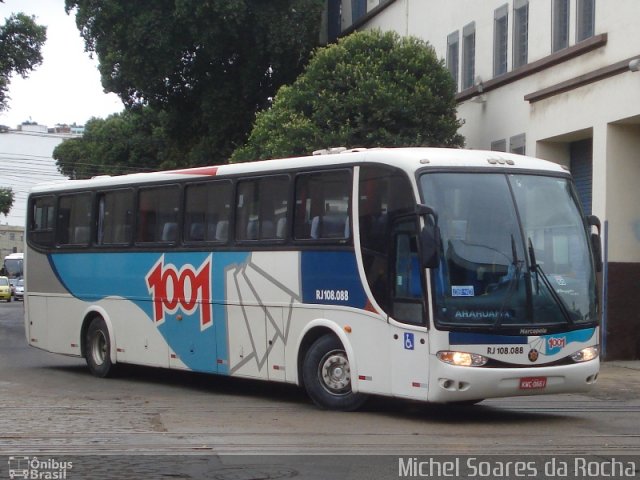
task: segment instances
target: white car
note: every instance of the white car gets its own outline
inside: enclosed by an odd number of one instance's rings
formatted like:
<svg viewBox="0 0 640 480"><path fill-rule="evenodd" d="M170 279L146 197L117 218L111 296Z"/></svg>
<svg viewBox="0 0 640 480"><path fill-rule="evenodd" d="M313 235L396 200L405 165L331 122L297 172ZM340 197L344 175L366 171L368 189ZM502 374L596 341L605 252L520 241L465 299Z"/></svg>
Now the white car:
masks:
<svg viewBox="0 0 640 480"><path fill-rule="evenodd" d="M24 296L25 289L24 284L24 279L22 278L16 282L14 292L14 296L15 300L23 300Z"/></svg>

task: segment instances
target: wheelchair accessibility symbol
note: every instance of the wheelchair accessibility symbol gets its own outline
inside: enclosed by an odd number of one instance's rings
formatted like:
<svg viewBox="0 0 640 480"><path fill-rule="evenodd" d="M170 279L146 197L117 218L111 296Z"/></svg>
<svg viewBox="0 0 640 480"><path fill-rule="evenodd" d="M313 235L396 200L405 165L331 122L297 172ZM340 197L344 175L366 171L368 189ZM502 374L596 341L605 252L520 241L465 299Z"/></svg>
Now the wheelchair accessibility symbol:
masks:
<svg viewBox="0 0 640 480"><path fill-rule="evenodd" d="M404 348L408 350L414 350L414 334L412 333L404 333Z"/></svg>

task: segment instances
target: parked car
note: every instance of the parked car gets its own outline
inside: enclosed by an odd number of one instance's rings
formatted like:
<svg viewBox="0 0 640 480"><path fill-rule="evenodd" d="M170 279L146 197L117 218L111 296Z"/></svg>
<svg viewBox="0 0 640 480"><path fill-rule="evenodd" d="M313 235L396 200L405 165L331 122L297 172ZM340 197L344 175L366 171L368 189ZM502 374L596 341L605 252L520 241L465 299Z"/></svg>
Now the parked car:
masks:
<svg viewBox="0 0 640 480"><path fill-rule="evenodd" d="M23 300L25 291L24 283L25 283L23 278L21 278L17 280L17 281L14 288L14 299L17 300Z"/></svg>
<svg viewBox="0 0 640 480"><path fill-rule="evenodd" d="M12 296L11 286L8 278L3 276L4 277L0 277L0 300L6 300L7 302L11 302Z"/></svg>

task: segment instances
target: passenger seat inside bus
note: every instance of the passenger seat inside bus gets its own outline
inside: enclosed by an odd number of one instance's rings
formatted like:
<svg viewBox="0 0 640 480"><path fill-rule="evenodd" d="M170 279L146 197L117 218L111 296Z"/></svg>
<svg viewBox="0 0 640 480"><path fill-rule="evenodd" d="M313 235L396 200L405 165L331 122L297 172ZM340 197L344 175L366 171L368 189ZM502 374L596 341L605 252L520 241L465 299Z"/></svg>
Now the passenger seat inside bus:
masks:
<svg viewBox="0 0 640 480"><path fill-rule="evenodd" d="M346 213L338 212L336 213L329 213L322 216L317 216L312 219L310 236L314 239L333 238L349 238L349 218Z"/></svg>
<svg viewBox="0 0 640 480"><path fill-rule="evenodd" d="M204 226L203 224L198 222L199 223L195 223L191 224L189 236L189 240L192 241L203 241L204 239Z"/></svg>
<svg viewBox="0 0 640 480"><path fill-rule="evenodd" d="M278 219L276 227L276 238L280 239L284 239L286 235L286 227L287 223L286 221L286 217L282 217Z"/></svg>
<svg viewBox="0 0 640 480"><path fill-rule="evenodd" d="M166 242L175 242L177 239L177 235L178 231L176 222L168 222L164 224L162 231L161 241Z"/></svg>
<svg viewBox="0 0 640 480"><path fill-rule="evenodd" d="M90 228L87 226L79 226L74 228L74 237L71 243L74 244L85 244L89 242L90 236Z"/></svg>
<svg viewBox="0 0 640 480"><path fill-rule="evenodd" d="M221 220L216 224L215 231L215 235L214 237L216 241L225 242L227 241L228 237L229 224L228 220Z"/></svg>
<svg viewBox="0 0 640 480"><path fill-rule="evenodd" d="M265 220L261 221L257 219L250 220L247 226L246 233L246 240L255 240L259 239L263 240L276 239L281 239L285 238L286 232L286 217L281 217L274 225L274 221L270 220ZM260 231L257 230L260 225Z"/></svg>

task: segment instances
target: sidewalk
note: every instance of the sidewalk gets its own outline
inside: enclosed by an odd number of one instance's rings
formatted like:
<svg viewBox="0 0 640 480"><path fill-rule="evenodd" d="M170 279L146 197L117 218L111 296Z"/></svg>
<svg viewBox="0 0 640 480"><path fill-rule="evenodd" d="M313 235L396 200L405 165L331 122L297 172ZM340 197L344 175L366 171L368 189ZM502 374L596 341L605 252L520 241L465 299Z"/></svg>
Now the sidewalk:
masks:
<svg viewBox="0 0 640 480"><path fill-rule="evenodd" d="M640 361L636 360L612 360L602 362L599 376L596 384L592 390L586 395L608 401L637 401L640 397Z"/></svg>
<svg viewBox="0 0 640 480"><path fill-rule="evenodd" d="M625 368L636 370L640 370L640 360L616 360L608 361L604 360L601 365L607 367L605 366L609 366Z"/></svg>

